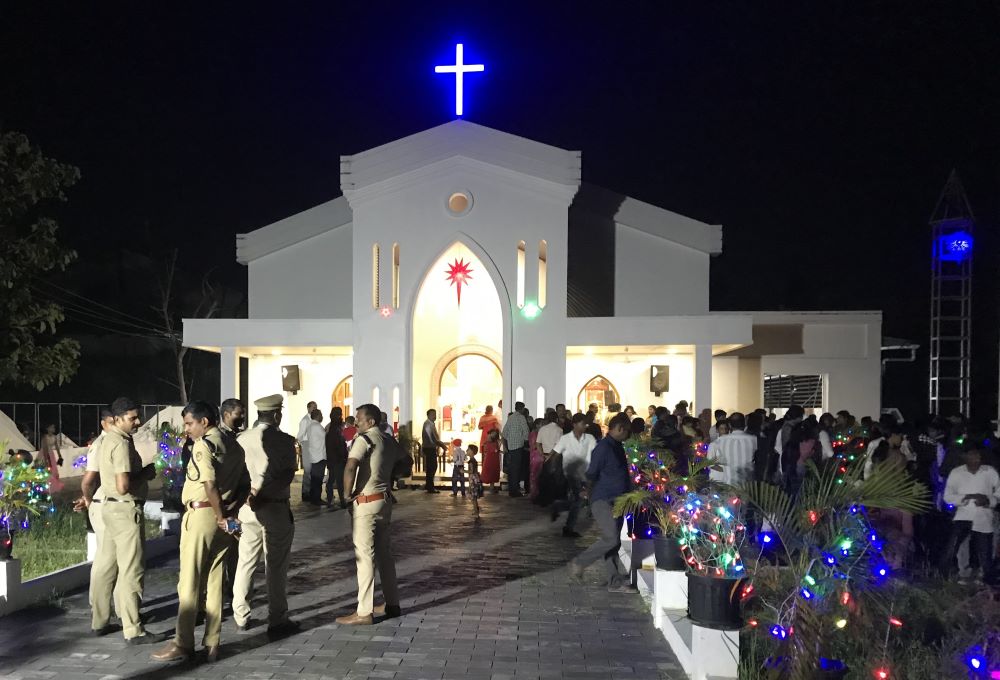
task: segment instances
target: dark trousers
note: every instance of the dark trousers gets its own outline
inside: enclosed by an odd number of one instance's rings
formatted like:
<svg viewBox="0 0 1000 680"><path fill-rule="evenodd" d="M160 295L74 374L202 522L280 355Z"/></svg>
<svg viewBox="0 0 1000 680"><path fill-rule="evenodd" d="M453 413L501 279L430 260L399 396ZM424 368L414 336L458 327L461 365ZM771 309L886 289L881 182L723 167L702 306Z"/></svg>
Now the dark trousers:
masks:
<svg viewBox="0 0 1000 680"><path fill-rule="evenodd" d="M565 529L569 531L575 530L576 524L579 514L581 503L580 495L582 487L582 483L578 480L572 477L567 477L567 491L566 498L554 501L552 508L552 512L557 513L568 512Z"/></svg>
<svg viewBox="0 0 1000 680"><path fill-rule="evenodd" d="M972 521L953 521L950 536L941 557L940 570L946 576L951 574L955 565L955 558L958 548L971 534L970 548L978 557L984 580L990 579L992 574L993 552L993 534L972 531Z"/></svg>
<svg viewBox="0 0 1000 680"><path fill-rule="evenodd" d="M428 491L434 489L434 482L437 466L437 448L433 449L422 449L425 473L425 487Z"/></svg>
<svg viewBox="0 0 1000 680"><path fill-rule="evenodd" d="M343 475L346 461L335 461L327 459L328 474L326 485L326 495L328 504L333 504L333 490L336 488L342 506L345 502L345 498L343 486Z"/></svg>
<svg viewBox="0 0 1000 680"><path fill-rule="evenodd" d="M507 456L508 491L511 496L515 496L521 494L520 484L522 479L524 463L527 453L525 448L509 449Z"/></svg>
<svg viewBox="0 0 1000 680"><path fill-rule="evenodd" d="M466 495L464 466L453 465L452 484L452 495L456 494L460 486L461 493L463 497Z"/></svg>
<svg viewBox="0 0 1000 680"><path fill-rule="evenodd" d="M324 460L319 462L311 464L309 471L310 482L308 490L309 494L308 499L310 503L316 504L320 504L322 495L323 487L324 474L326 470L326 461Z"/></svg>

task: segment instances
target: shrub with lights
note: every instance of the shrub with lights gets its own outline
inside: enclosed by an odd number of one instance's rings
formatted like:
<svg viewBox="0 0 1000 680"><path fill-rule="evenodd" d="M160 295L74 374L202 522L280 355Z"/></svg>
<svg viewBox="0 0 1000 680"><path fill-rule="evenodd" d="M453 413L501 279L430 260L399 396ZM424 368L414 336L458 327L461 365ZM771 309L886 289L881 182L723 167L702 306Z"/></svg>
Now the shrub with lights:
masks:
<svg viewBox="0 0 1000 680"><path fill-rule="evenodd" d="M158 443L159 454L155 461L156 470L163 478L163 501L165 509L177 511L183 510L181 497L184 481L184 474L182 453L186 438L182 429L167 422L160 425Z"/></svg>
<svg viewBox="0 0 1000 680"><path fill-rule="evenodd" d="M751 582L744 586L744 599L754 599L755 616L747 621L756 634L769 638L775 647L770 662L773 677L803 680L814 677L817 672L834 672L844 664L831 656L830 651L837 649L837 635L848 635L853 621L882 621L885 638L881 664L870 671L879 680L893 678L884 651L893 630L904 625L893 613L884 588L891 571L882 554L882 540L868 519L867 508L896 509L918 514L929 508L928 492L899 468L891 465L876 467L866 480L862 480L863 459L850 460L841 459L821 470L810 462L802 487L794 498L778 487L758 482L742 485L737 492L767 524L769 530L760 536L761 556L750 567ZM782 567L774 570L762 556L769 544L779 547Z"/></svg>
<svg viewBox="0 0 1000 680"><path fill-rule="evenodd" d="M47 468L34 465L16 458L15 460L0 468L0 560L10 558L15 533L27 531L30 527L32 518L56 512L49 493L49 482L50 474Z"/></svg>
<svg viewBox="0 0 1000 680"><path fill-rule="evenodd" d="M633 490L617 498L613 510L616 517L626 516L632 526L641 526L641 523L631 521L637 514L648 518L648 527L638 533L632 531L632 538L650 538L657 536L680 539L683 521L677 510L677 502L694 489L703 486L708 482L704 472L712 462L702 455L689 462L687 475L681 475L676 472L676 458L672 452L657 446L647 437L633 437L624 442L629 469L634 486Z"/></svg>

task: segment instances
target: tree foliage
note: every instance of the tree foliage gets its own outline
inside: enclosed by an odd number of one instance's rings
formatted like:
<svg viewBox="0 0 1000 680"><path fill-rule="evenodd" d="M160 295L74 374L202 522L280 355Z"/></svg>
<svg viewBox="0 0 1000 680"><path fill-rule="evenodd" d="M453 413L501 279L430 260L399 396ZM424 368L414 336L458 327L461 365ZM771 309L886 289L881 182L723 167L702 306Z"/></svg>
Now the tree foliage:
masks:
<svg viewBox="0 0 1000 680"><path fill-rule="evenodd" d="M75 259L76 253L57 241L58 224L43 211L52 204L66 199L64 192L79 179L79 169L44 156L22 133L0 132L0 385L28 384L39 390L53 383L62 384L74 375L78 367L79 344L69 338L54 338L58 324L65 320L61 305L37 299L33 292L33 281L63 269Z"/></svg>

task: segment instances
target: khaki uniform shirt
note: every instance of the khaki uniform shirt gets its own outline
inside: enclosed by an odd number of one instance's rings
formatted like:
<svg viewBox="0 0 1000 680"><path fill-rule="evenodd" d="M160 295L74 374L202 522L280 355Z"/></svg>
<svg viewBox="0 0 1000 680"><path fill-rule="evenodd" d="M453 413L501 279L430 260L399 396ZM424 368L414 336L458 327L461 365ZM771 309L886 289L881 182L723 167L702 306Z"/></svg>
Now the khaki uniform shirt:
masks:
<svg viewBox="0 0 1000 680"><path fill-rule="evenodd" d="M95 439L88 449L85 472L100 472L100 450L101 444L107 435L103 430ZM94 491L93 499L98 500L103 500L104 496L99 477L98 488Z"/></svg>
<svg viewBox="0 0 1000 680"><path fill-rule="evenodd" d="M144 502L147 496L148 484L146 480L133 478L130 481L130 492L126 494L117 493L116 475L122 473L134 474L144 467L141 459L135 448L131 435L125 433L116 427L111 427L106 432L99 449L99 470L101 481L100 487L105 497L125 501L135 501Z"/></svg>
<svg viewBox="0 0 1000 680"><path fill-rule="evenodd" d="M249 473L251 488L256 491L257 498L263 500L287 500L290 496L290 487L297 465L294 438L274 427L263 423L258 423L238 436L238 442L244 451L247 469Z"/></svg>
<svg viewBox="0 0 1000 680"><path fill-rule="evenodd" d="M392 468L396 462L385 450L382 434L377 427L373 427L355 438L348 455L349 459L353 459L359 462L354 493L369 495L386 492L391 479ZM365 437L372 442L370 447Z"/></svg>
<svg viewBox="0 0 1000 680"><path fill-rule="evenodd" d="M182 503L187 504L193 502L205 502L209 500L205 486L205 482L214 482L223 502L230 500L239 483L244 467L242 452L238 447L228 448L222 433L217 427L210 427L202 438L195 440L182 493Z"/></svg>

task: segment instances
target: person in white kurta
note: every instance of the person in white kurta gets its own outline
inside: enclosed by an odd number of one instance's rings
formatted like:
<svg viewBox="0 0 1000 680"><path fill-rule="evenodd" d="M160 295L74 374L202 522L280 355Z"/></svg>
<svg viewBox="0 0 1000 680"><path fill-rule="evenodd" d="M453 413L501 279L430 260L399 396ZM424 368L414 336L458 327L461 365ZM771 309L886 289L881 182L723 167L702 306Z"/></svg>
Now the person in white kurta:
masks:
<svg viewBox="0 0 1000 680"><path fill-rule="evenodd" d="M710 468L709 472L711 480L730 485L734 485L753 480L754 470L754 455L757 449L757 437L745 432L746 421L743 413L735 412L728 418L733 429L731 433L720 435L718 439L710 443L708 450L708 458L717 460L721 469Z"/></svg>
<svg viewBox="0 0 1000 680"><path fill-rule="evenodd" d="M953 569L957 547L971 535L971 548L978 553L983 580L990 577L993 559L993 509L1000 500L1000 476L994 467L981 464L981 453L978 442L966 441L965 465L954 468L947 478L943 501L955 507L955 515L952 522L952 531L945 549L941 557L940 567L943 574L947 577Z"/></svg>

